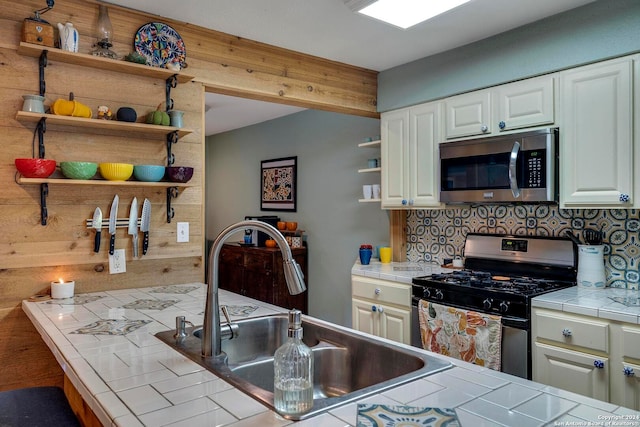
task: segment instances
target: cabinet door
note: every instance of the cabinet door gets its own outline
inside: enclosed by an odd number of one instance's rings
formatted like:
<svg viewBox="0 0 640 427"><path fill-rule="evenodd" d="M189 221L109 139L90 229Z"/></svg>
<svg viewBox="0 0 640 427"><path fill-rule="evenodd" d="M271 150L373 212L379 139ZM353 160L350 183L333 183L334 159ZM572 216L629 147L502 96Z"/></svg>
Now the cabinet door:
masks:
<svg viewBox="0 0 640 427"><path fill-rule="evenodd" d="M409 129L409 113L408 108L387 113L383 113L381 117L381 159L382 163L381 178L381 203L382 207L402 207L408 204L406 192L409 171L407 146Z"/></svg>
<svg viewBox="0 0 640 427"><path fill-rule="evenodd" d="M502 131L554 123L554 84L555 78L551 76L542 76L502 85L496 87L495 91L493 123L494 129Z"/></svg>
<svg viewBox="0 0 640 427"><path fill-rule="evenodd" d="M438 147L440 142L441 128L440 120L441 114L441 102L435 102L414 107L409 110L409 158L410 174L408 182L409 186L409 205L416 207L440 207L439 198L439 164Z"/></svg>
<svg viewBox="0 0 640 427"><path fill-rule="evenodd" d="M411 339L410 328L410 310L396 308L391 306L381 305L377 311L379 318L379 336L405 344L410 344Z"/></svg>
<svg viewBox="0 0 640 427"><path fill-rule="evenodd" d="M548 385L560 388L607 402L609 398L609 358L602 357L536 342L534 346L534 357L533 380ZM603 368L597 368L593 365L596 359L603 362Z"/></svg>
<svg viewBox="0 0 640 427"><path fill-rule="evenodd" d="M612 375L620 379L615 384L622 383L622 388L623 402L612 402L636 410L640 410L640 365L624 362L613 366L613 370ZM629 375L625 375L625 371L633 373ZM612 380L612 387L614 382Z"/></svg>
<svg viewBox="0 0 640 427"><path fill-rule="evenodd" d="M379 335L379 323L377 313L377 311L373 311L372 307L375 305L371 302L354 298L352 300L352 327L357 330L363 332L375 335Z"/></svg>
<svg viewBox="0 0 640 427"><path fill-rule="evenodd" d="M560 112L561 116L560 143L560 181L561 185L560 196L561 207L592 207L596 208L611 207L633 207L638 203L633 197L633 165L632 76L633 62L629 57L578 68L560 73Z"/></svg>
<svg viewBox="0 0 640 427"><path fill-rule="evenodd" d="M451 97L445 100L445 134L447 139L457 138L467 136L487 134L492 133L492 127L490 122L491 90L481 90Z"/></svg>

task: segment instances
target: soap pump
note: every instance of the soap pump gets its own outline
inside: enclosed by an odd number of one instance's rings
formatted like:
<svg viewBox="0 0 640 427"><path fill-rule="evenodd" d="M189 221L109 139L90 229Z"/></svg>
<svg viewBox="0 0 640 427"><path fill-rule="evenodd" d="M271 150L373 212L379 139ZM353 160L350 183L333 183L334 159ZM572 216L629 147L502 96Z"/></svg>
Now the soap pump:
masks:
<svg viewBox="0 0 640 427"><path fill-rule="evenodd" d="M303 333L300 310L294 309L288 313L288 339L282 346L277 349L274 355L274 407L280 413L286 415L298 415L309 411L313 406L313 354L310 348L302 341Z"/></svg>

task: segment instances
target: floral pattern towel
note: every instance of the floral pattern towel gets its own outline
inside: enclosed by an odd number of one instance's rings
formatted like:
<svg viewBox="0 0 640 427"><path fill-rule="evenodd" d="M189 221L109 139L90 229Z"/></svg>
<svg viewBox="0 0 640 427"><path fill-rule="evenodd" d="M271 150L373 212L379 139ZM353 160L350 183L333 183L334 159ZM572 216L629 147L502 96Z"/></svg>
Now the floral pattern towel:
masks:
<svg viewBox="0 0 640 427"><path fill-rule="evenodd" d="M492 315L445 306L420 299L418 311L423 348L435 352L499 371L501 367L501 347L502 331L501 316Z"/></svg>

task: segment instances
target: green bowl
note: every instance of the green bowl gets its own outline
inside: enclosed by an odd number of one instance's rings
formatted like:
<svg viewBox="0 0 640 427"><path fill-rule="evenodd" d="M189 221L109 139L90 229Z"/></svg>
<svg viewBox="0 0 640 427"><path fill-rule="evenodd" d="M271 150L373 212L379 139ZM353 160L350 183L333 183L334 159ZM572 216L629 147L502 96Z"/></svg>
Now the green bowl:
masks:
<svg viewBox="0 0 640 427"><path fill-rule="evenodd" d="M97 170L97 163L89 162L60 162L60 167L63 175L67 178L81 180L87 180L92 178L96 174Z"/></svg>

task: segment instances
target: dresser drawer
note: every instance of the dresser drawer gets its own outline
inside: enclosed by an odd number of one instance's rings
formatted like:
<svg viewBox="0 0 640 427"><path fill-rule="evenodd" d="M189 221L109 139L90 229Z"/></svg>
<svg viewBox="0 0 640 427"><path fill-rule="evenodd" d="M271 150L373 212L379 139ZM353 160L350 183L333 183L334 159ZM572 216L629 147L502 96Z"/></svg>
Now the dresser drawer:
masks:
<svg viewBox="0 0 640 427"><path fill-rule="evenodd" d="M352 296L355 297L368 299L380 303L394 304L405 307L411 307L411 285L356 276L352 276Z"/></svg>
<svg viewBox="0 0 640 427"><path fill-rule="evenodd" d="M537 339L543 339L563 343L568 346L575 346L608 353L609 331L609 323L584 316L575 315L559 312L540 309L533 309L533 315L534 329Z"/></svg>

